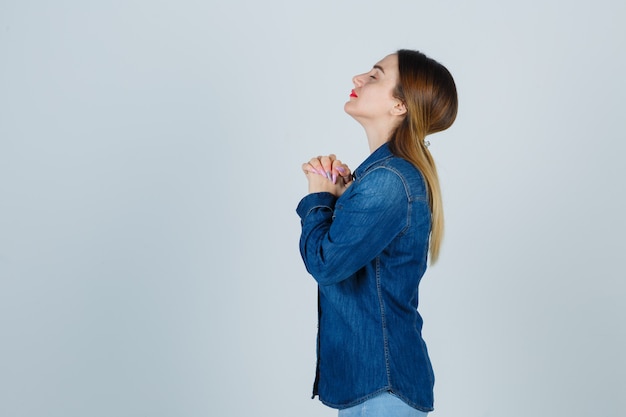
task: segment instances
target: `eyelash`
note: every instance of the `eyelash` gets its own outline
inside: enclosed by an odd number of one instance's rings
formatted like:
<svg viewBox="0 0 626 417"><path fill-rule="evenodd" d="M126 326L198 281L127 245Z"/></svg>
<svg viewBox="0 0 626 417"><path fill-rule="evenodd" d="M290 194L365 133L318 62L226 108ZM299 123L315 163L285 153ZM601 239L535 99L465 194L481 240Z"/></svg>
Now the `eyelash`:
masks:
<svg viewBox="0 0 626 417"><path fill-rule="evenodd" d="M373 75L370 75L371 80L372 79L376 79L377 78Z"/></svg>

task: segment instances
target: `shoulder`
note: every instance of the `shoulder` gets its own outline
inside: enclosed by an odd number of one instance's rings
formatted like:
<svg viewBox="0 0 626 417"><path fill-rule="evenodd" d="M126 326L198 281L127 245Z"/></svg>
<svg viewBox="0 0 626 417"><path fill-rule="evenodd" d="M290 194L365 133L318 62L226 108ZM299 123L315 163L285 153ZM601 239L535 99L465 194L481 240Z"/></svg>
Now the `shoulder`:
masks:
<svg viewBox="0 0 626 417"><path fill-rule="evenodd" d="M402 166L398 166L394 163L389 164L387 159L371 165L365 170L359 173L352 184L339 200L340 207L351 202L357 202L364 209L372 209L375 207L395 207L406 205L412 200L411 195L411 187L404 172L406 167Z"/></svg>
<svg viewBox="0 0 626 417"><path fill-rule="evenodd" d="M379 176L388 178L388 181L399 182L402 186L407 196L411 199L423 197L426 195L426 185L424 177L418 168L406 159L397 156L393 156L385 159L371 169L372 174L377 172Z"/></svg>
<svg viewBox="0 0 626 417"><path fill-rule="evenodd" d="M388 163L388 161L384 161L371 167L363 173L361 177L356 179L356 184L360 184L362 187L367 188L375 189L389 193L393 191L406 193L407 189L406 178L401 169L393 164Z"/></svg>

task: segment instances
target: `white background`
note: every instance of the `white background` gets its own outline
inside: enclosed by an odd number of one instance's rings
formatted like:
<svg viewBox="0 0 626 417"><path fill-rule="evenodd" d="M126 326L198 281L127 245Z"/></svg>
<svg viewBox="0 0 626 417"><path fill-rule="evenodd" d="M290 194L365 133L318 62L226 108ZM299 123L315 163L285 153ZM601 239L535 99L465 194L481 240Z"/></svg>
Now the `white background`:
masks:
<svg viewBox="0 0 626 417"><path fill-rule="evenodd" d="M440 261L424 277L421 294L426 336L437 376L435 417L621 416L626 408L626 285L624 281L625 190L626 6L622 1L329 1L304 2L290 1L2 1L0 8L0 415L9 417L140 416L333 416L337 412L309 399L315 364L316 284L306 272L298 254L299 220L294 211L307 186L299 165L313 155L334 152L354 169L369 154L362 128L341 110L352 87L351 78L398 48L419 49L447 66L456 79L460 100L459 118L450 130L429 138L441 175L446 213L446 236Z"/></svg>

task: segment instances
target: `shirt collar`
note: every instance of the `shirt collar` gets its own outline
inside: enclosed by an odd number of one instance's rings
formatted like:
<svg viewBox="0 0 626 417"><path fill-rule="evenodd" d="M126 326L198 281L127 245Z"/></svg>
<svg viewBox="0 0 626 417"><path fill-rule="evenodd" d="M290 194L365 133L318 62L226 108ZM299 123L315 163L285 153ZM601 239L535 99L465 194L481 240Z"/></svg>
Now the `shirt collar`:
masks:
<svg viewBox="0 0 626 417"><path fill-rule="evenodd" d="M355 179L361 176L370 168L374 165L385 159L389 158L394 156L389 148L388 142L386 142L369 155L357 168L354 172Z"/></svg>

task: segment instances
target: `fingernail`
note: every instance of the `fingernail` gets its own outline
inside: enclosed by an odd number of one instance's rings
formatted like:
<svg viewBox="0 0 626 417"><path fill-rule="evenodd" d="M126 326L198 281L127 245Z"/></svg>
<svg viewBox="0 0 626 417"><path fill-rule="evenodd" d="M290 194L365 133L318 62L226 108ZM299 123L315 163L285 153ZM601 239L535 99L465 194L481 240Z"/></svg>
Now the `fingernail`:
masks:
<svg viewBox="0 0 626 417"><path fill-rule="evenodd" d="M326 171L326 175L327 179L331 180L332 179L330 171Z"/></svg>
<svg viewBox="0 0 626 417"><path fill-rule="evenodd" d="M326 175L324 171L320 169L316 169L316 172L321 175L323 176L327 176Z"/></svg>
<svg viewBox="0 0 626 417"><path fill-rule="evenodd" d="M338 167L337 168L337 169L340 173L345 174L346 172L345 168L344 168L340 166Z"/></svg>
<svg viewBox="0 0 626 417"><path fill-rule="evenodd" d="M333 184L336 184L337 175L333 173L332 176L332 180Z"/></svg>

